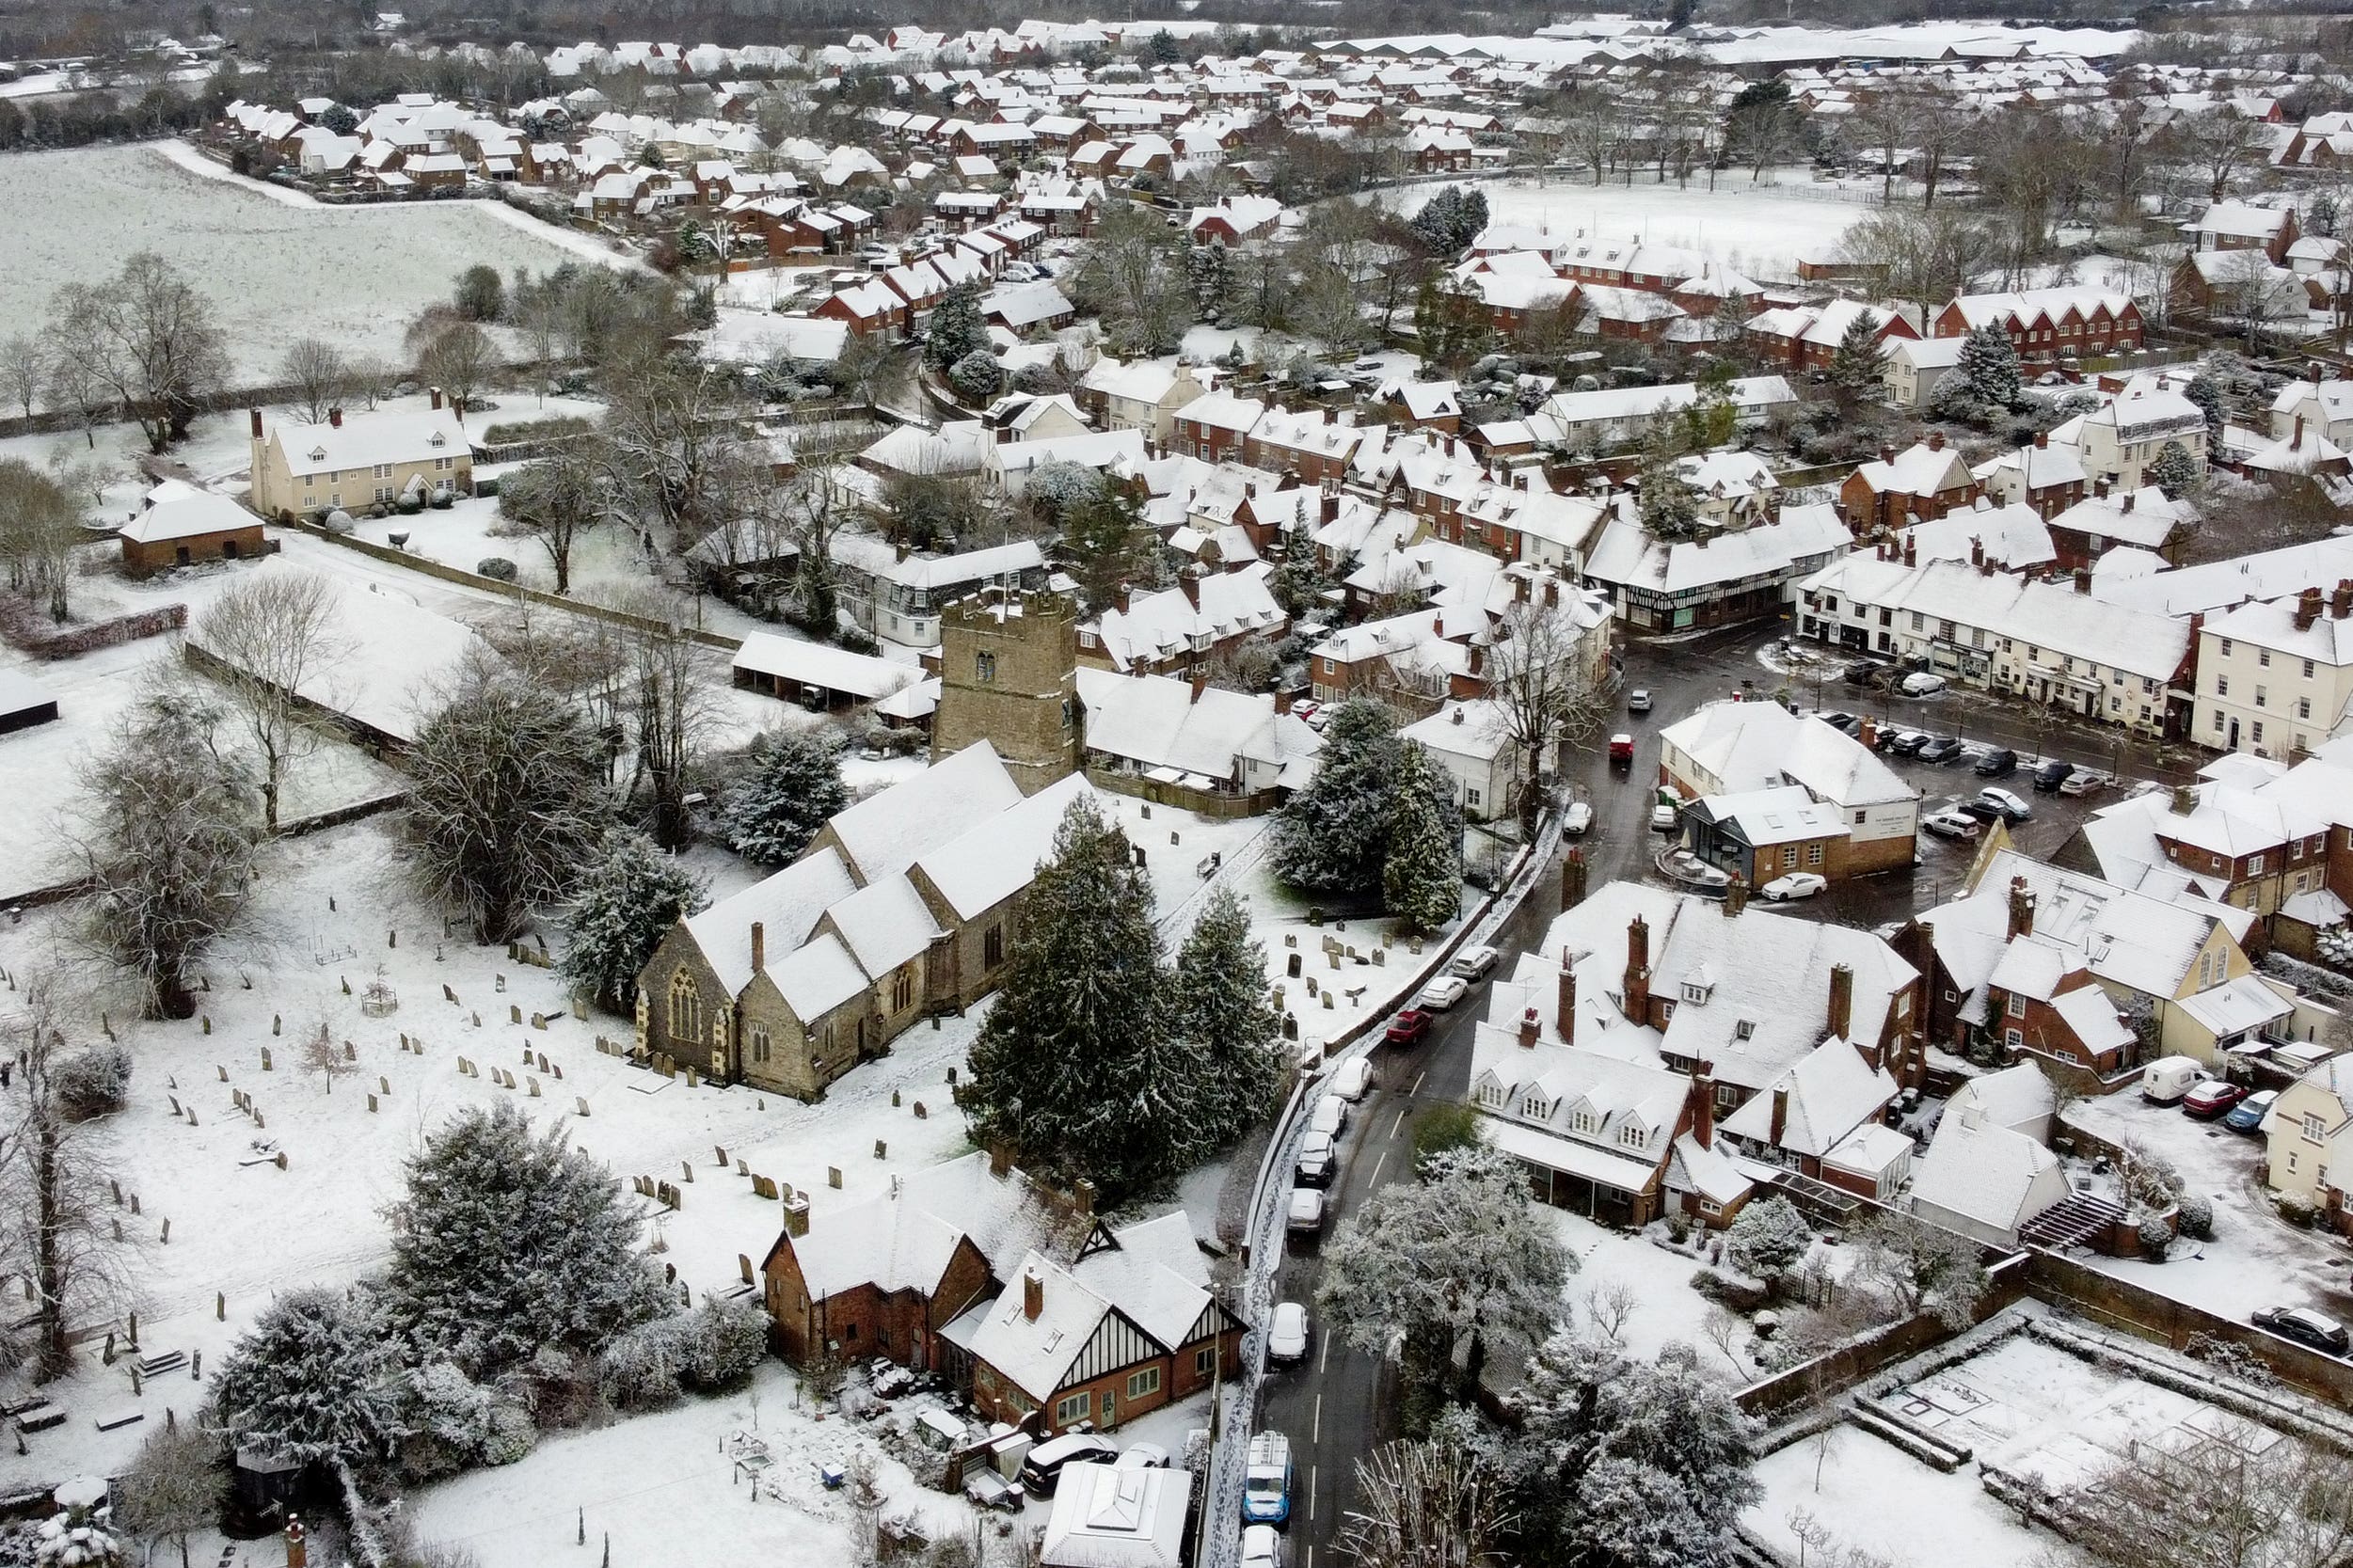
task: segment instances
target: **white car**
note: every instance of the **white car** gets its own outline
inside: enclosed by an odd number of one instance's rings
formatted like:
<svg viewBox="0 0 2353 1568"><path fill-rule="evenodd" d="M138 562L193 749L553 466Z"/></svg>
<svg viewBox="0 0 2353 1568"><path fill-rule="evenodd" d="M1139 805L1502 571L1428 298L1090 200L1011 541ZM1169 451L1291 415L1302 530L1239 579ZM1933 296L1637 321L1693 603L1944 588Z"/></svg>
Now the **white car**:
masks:
<svg viewBox="0 0 2353 1568"><path fill-rule="evenodd" d="M1449 963L1446 971L1448 974L1472 980L1482 977L1494 968L1499 957L1497 950L1491 946L1474 943L1464 946Z"/></svg>
<svg viewBox="0 0 2353 1568"><path fill-rule="evenodd" d="M1348 1058L1333 1071L1328 1093L1350 1102L1361 1101L1369 1090L1372 1079L1370 1063L1363 1055Z"/></svg>
<svg viewBox="0 0 2353 1568"><path fill-rule="evenodd" d="M1666 832L1674 832L1678 828L1679 816L1675 807L1661 803L1654 806L1651 811L1650 825L1653 831Z"/></svg>
<svg viewBox="0 0 2353 1568"><path fill-rule="evenodd" d="M1414 1006L1425 1011L1445 1011L1462 1000L1469 990L1469 982L1457 974L1441 974L1430 982L1417 996Z"/></svg>
<svg viewBox="0 0 2353 1568"><path fill-rule="evenodd" d="M1931 695L1944 690L1948 683L1944 676L1929 672L1916 672L1904 677L1900 685L1901 691L1906 694L1918 696Z"/></svg>
<svg viewBox="0 0 2353 1568"><path fill-rule="evenodd" d="M1310 1345L1310 1325L1305 1307L1296 1302L1282 1302L1277 1306L1271 1317L1266 1348L1267 1358L1273 1364L1293 1364L1306 1360Z"/></svg>
<svg viewBox="0 0 2353 1568"><path fill-rule="evenodd" d="M1569 836L1582 836L1589 831L1594 819L1594 811L1589 802L1580 800L1570 803L1566 812L1564 821L1564 832Z"/></svg>
<svg viewBox="0 0 2353 1568"><path fill-rule="evenodd" d="M1294 1188L1289 1200L1286 1220L1288 1229L1294 1233L1315 1234L1322 1230L1326 1210L1325 1193L1312 1188Z"/></svg>
<svg viewBox="0 0 2353 1568"><path fill-rule="evenodd" d="M1116 1468L1168 1468L1172 1460L1169 1451L1161 1446L1147 1442L1133 1443L1121 1452L1115 1463Z"/></svg>
<svg viewBox="0 0 2353 1568"><path fill-rule="evenodd" d="M1797 872L1784 875L1766 883L1757 891L1768 900L1782 901L1809 898L1826 890L1826 879L1818 873Z"/></svg>
<svg viewBox="0 0 2353 1568"><path fill-rule="evenodd" d="M1925 831L1935 835L1956 839L1973 841L1981 835L1981 827L1974 818L1955 810L1943 810L1922 816L1919 826Z"/></svg>
<svg viewBox="0 0 2353 1568"><path fill-rule="evenodd" d="M1242 1532L1241 1568L1284 1568L1283 1538L1274 1526L1260 1524L1247 1526Z"/></svg>

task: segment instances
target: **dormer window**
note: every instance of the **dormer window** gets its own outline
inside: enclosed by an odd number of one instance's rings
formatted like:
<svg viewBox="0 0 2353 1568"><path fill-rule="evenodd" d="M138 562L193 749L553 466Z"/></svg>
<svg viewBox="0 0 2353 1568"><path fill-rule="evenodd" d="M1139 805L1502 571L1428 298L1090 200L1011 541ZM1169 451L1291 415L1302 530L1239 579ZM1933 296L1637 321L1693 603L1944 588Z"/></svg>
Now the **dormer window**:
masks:
<svg viewBox="0 0 2353 1568"><path fill-rule="evenodd" d="M1754 1037L1756 1027L1754 1020L1742 1019L1736 1022L1734 1034L1736 1040L1746 1041Z"/></svg>
<svg viewBox="0 0 2353 1568"><path fill-rule="evenodd" d="M1573 1132L1587 1135L1597 1134L1599 1130L1599 1117L1590 1108L1581 1107L1571 1113L1570 1128Z"/></svg>
<svg viewBox="0 0 2353 1568"><path fill-rule="evenodd" d="M1696 981L1685 981L1681 988L1682 1000L1697 1005L1704 1004L1708 1001L1712 987L1707 983Z"/></svg>
<svg viewBox="0 0 2353 1568"><path fill-rule="evenodd" d="M1632 1148L1642 1148L1646 1141L1646 1134L1644 1129L1636 1125L1629 1124L1620 1129L1616 1140L1622 1147Z"/></svg>
<svg viewBox="0 0 2353 1568"><path fill-rule="evenodd" d="M434 448L438 449L446 445L446 436L442 434L437 431L429 438L428 444Z"/></svg>
<svg viewBox="0 0 2353 1568"><path fill-rule="evenodd" d="M1543 1120L1548 1118L1548 1107L1540 1095L1532 1093L1524 1098L1520 1106L1521 1115L1529 1119Z"/></svg>
<svg viewBox="0 0 2353 1568"><path fill-rule="evenodd" d="M309 455L310 461L314 463L324 463L326 455L323 448L314 448Z"/></svg>

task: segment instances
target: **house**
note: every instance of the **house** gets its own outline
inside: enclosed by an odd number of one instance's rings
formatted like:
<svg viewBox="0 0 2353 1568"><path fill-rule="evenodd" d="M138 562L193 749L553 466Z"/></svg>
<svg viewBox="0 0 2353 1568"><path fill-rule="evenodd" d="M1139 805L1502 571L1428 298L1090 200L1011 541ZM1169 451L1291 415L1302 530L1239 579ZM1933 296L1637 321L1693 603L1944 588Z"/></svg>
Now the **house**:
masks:
<svg viewBox="0 0 2353 1568"><path fill-rule="evenodd" d="M2012 1247L2030 1220L2071 1196L2072 1189L2055 1154L2025 1134L1990 1123L1979 1110L1969 1108L1944 1117L1913 1175L1910 1207L1916 1217L1991 1245Z"/></svg>
<svg viewBox="0 0 2353 1568"><path fill-rule="evenodd" d="M1835 880L1847 877L1848 825L1842 810L1816 802L1804 787L1790 784L1731 795L1706 795L1681 812L1681 843L1705 862L1741 879L1742 889L1758 887L1790 872L1806 871Z"/></svg>
<svg viewBox="0 0 2353 1568"><path fill-rule="evenodd" d="M1454 798L1467 818L1475 821L1502 817L1514 811L1524 772L1524 749L1514 740L1507 707L1490 698L1450 702L1401 731L1403 737L1420 743L1451 780Z"/></svg>
<svg viewBox="0 0 2353 1568"><path fill-rule="evenodd" d="M2295 206L2265 207L2234 199L2212 202L2197 220L2184 226L2184 231L2191 236L2196 251L2221 252L2243 249L2260 250L2275 264L2283 264L2301 233Z"/></svg>
<svg viewBox="0 0 2353 1568"><path fill-rule="evenodd" d="M2067 571L2095 566L2109 550L2122 546L2151 552L2165 563L2178 563L2199 524L2199 514L2188 501L2169 499L2159 487L2146 484L2138 489L2112 489L2105 480L2092 482L2088 495L2046 519L2057 564Z"/></svg>
<svg viewBox="0 0 2353 1568"><path fill-rule="evenodd" d="M1784 614L1792 602L1796 586L1852 548L1852 535L1830 505L1785 506L1773 521L1716 531L1704 528L1690 539L1666 541L1642 529L1630 507L1623 507L1599 529L1584 561L1584 578L1608 597L1632 635L1665 634Z"/></svg>
<svg viewBox="0 0 2353 1568"><path fill-rule="evenodd" d="M2140 373L2130 378L2098 408L2067 420L2048 434L2052 445L2072 444L2078 449L2085 472L2091 481L2107 484L2110 490L2138 490L2148 484L2147 467L2168 445L2180 445L2203 473L2208 452L2208 431L2203 411L2157 373Z"/></svg>
<svg viewBox="0 0 2353 1568"><path fill-rule="evenodd" d="M1284 637L1289 619L1271 593L1272 567L1256 561L1236 571L1212 573L1195 565L1180 573L1177 587L1137 597L1122 589L1116 605L1078 632L1080 661L1125 673L1183 673L1233 654L1247 641L1273 644Z"/></svg>
<svg viewBox="0 0 2353 1568"><path fill-rule="evenodd" d="M1877 460L1861 465L1840 486L1837 504L1848 525L1857 535L1900 529L1912 522L1937 518L1977 499L1982 489L1957 449L1948 448L1941 432L1932 432L1901 453L1884 447Z"/></svg>
<svg viewBox="0 0 2353 1568"><path fill-rule="evenodd" d="M444 406L441 393L436 388L428 410L375 413L347 419L340 407L320 424L282 422L265 428L261 409L250 410L251 507L264 518L285 521L315 518L330 511L391 506L402 499L473 494L473 457L458 409Z"/></svg>
<svg viewBox="0 0 2353 1568"><path fill-rule="evenodd" d="M220 560L258 559L266 551L261 517L224 496L168 481L149 493L141 510L117 530L124 574L139 579L172 567Z"/></svg>
<svg viewBox="0 0 2353 1568"><path fill-rule="evenodd" d="M1105 430L1142 430L1155 448L1170 447L1177 412L1205 392L1189 365L1180 360L1148 360L1123 361L1107 356L1097 360L1079 383L1078 395Z"/></svg>
<svg viewBox="0 0 2353 1568"><path fill-rule="evenodd" d="M1284 209L1281 202L1270 197L1239 195L1224 197L1214 205L1192 209L1186 223L1187 235L1195 246L1215 244L1232 246L1271 235Z"/></svg>
<svg viewBox="0 0 2353 1568"><path fill-rule="evenodd" d="M910 647L930 648L941 644L945 608L989 586L1033 590L1045 588L1048 572L1041 546L1031 539L947 555L919 553L888 545L876 535L844 532L833 541L833 561L838 574L841 602L855 623L881 639Z"/></svg>
<svg viewBox="0 0 2353 1568"><path fill-rule="evenodd" d="M2004 332L2022 361L2043 364L2064 356L2108 354L2142 346L2144 325L2139 308L2129 295L2091 287L2072 286L1994 293L1956 295L1932 320L1932 337L1961 338L1979 326L1993 325Z"/></svg>
<svg viewBox="0 0 2353 1568"><path fill-rule="evenodd" d="M1225 392L1213 392L1192 400L1174 411L1172 450L1212 464L1244 460L1244 442L1267 409L1258 399L1240 398Z"/></svg>
<svg viewBox="0 0 2353 1568"><path fill-rule="evenodd" d="M1887 401L1900 410L1916 413L1929 407L1940 382L1956 368L1966 337L1895 338L1884 343L1883 385Z"/></svg>
<svg viewBox="0 0 2353 1568"><path fill-rule="evenodd" d="M1839 1149L1859 1156L1863 1151L1850 1144L1860 1130L1882 1126L1884 1116L1901 1089L1886 1069L1845 1039L1833 1036L1790 1065L1783 1073L1721 1122L1718 1132L1749 1160L1791 1169L1807 1178L1836 1180L1826 1164Z"/></svg>
<svg viewBox="0 0 2353 1568"><path fill-rule="evenodd" d="M2315 361L2307 378L2290 382L2277 391L2270 408L2270 434L2277 438L2290 437L2300 424L2341 449L2353 450L2353 380L2326 378L2323 367Z"/></svg>
<svg viewBox="0 0 2353 1568"><path fill-rule="evenodd" d="M1884 354L1900 342L1919 341L1921 333L1899 309L1839 297L1820 306L1794 306L1761 311L1745 322L1743 331L1757 354L1797 371L1823 371L1829 367L1841 342L1859 320L1869 319L1873 341Z"/></svg>
<svg viewBox="0 0 2353 1568"><path fill-rule="evenodd" d="M2246 751L2260 756L2293 757L2312 752L2340 730L2353 711L2353 578L2339 578L2324 600L2320 587L2307 587L2291 598L2255 599L2205 618L2198 629L2195 710L2190 734L2201 744L2229 752Z"/></svg>
<svg viewBox="0 0 2353 1568"><path fill-rule="evenodd" d="M2040 1144L2047 1144L2055 1124L2057 1099L2052 1080L2031 1062L2022 1062L2004 1069L1968 1078L1948 1100L1946 1115L1975 1108L1989 1124L2017 1132Z"/></svg>
<svg viewBox="0 0 2353 1568"><path fill-rule="evenodd" d="M2025 505L2045 521L2083 500L2088 482L2077 450L2065 444L2053 446L2046 434L2038 434L2031 443L1982 463L1970 471L1986 498L2003 505ZM1995 558L2015 564L2027 564L2003 554Z"/></svg>
<svg viewBox="0 0 2353 1568"><path fill-rule="evenodd" d="M1541 407L1546 432L1557 445L1583 451L1601 451L1641 441L1658 421L1676 419L1699 401L1700 389L1695 382L1642 388L1624 388L1552 393ZM1787 379L1777 374L1732 379L1724 388L1740 429L1755 429L1777 411L1794 408L1800 399Z"/></svg>
<svg viewBox="0 0 2353 1568"><path fill-rule="evenodd" d="M2336 1054L2320 1063L2281 1092L2261 1124L2266 1140L2266 1183L2278 1195L2299 1198L2326 1215L2331 1227L2344 1235L2353 1235L2353 1200L2348 1200L2345 1187L2329 1173L2353 1168L2342 1155L2353 1157L2353 1055Z"/></svg>
<svg viewBox="0 0 2353 1568"><path fill-rule="evenodd" d="M1275 696L1212 688L1203 681L1081 667L1074 673L1084 729L1081 766L1097 785L1217 816L1268 811L1311 776L1322 738Z"/></svg>
<svg viewBox="0 0 2353 1568"><path fill-rule="evenodd" d="M1709 704L1661 731L1660 784L1691 800L1718 801L1706 819L1711 843L1719 815L1730 823L1723 837L1728 847L1753 836L1737 867L1757 887L1789 871L1810 870L1835 878L1910 866L1916 848L1920 796L1868 747L1831 726L1798 717L1774 703L1725 701Z"/></svg>

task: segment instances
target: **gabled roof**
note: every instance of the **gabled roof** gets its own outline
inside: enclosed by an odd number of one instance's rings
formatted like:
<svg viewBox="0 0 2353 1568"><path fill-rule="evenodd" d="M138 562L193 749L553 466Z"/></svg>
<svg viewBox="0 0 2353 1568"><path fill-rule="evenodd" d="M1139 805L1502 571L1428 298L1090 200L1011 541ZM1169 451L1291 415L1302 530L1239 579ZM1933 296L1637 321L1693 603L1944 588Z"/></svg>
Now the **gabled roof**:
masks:
<svg viewBox="0 0 2353 1568"><path fill-rule="evenodd" d="M1857 1127L1878 1117L1900 1091L1900 1085L1884 1068L1872 1069L1856 1047L1834 1035L1796 1062L1720 1124L1720 1132L1812 1158L1825 1155ZM1782 1105L1783 1124L1780 1138L1773 1138L1772 1125L1776 1101Z"/></svg>
<svg viewBox="0 0 2353 1568"><path fill-rule="evenodd" d="M930 850L1021 802L1022 792L992 745L983 739L932 765L922 772L850 807L831 819L830 827L861 885L905 870Z"/></svg>

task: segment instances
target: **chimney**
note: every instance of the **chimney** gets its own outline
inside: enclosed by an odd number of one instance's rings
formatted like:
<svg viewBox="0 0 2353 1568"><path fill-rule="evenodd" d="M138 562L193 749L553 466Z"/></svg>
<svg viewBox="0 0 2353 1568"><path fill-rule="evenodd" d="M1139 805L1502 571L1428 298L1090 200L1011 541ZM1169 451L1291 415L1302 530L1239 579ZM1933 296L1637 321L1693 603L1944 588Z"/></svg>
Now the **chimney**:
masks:
<svg viewBox="0 0 2353 1568"><path fill-rule="evenodd" d="M2299 632L2308 630L2319 617L2322 610L2322 594L2317 586L2306 588L2299 593L2295 616L2295 628Z"/></svg>
<svg viewBox="0 0 2353 1568"><path fill-rule="evenodd" d="M1588 868L1581 848L1573 847L1563 859L1561 869L1560 908L1564 912L1582 902L1585 893Z"/></svg>
<svg viewBox="0 0 2353 1568"><path fill-rule="evenodd" d="M1044 1280L1039 1269L1033 1265L1025 1271L1023 1278L1023 1311L1025 1319L1033 1323L1041 1315L1043 1305Z"/></svg>
<svg viewBox="0 0 2353 1568"><path fill-rule="evenodd" d="M1468 648L1467 664L1467 673L1474 678L1483 676L1484 650L1482 646L1474 642ZM1456 721L1460 721L1459 710Z"/></svg>
<svg viewBox="0 0 2353 1568"><path fill-rule="evenodd" d="M290 1517L283 1532L286 1568L307 1568L307 1533L298 1517Z"/></svg>
<svg viewBox="0 0 2353 1568"><path fill-rule="evenodd" d="M431 410L440 410L443 406L443 389L437 386L429 389Z"/></svg>
<svg viewBox="0 0 2353 1568"><path fill-rule="evenodd" d="M1908 532L1903 539L1903 563L1908 567L1916 566L1916 539Z"/></svg>
<svg viewBox="0 0 2353 1568"><path fill-rule="evenodd" d="M2047 450L2048 444L2048 436L2046 431L2036 435L2033 445L2037 450Z"/></svg>
<svg viewBox="0 0 2353 1568"><path fill-rule="evenodd" d="M1537 1009L1532 1006L1524 1009L1518 1027L1518 1044L1522 1050L1534 1050L1540 1036L1540 1019Z"/></svg>
<svg viewBox="0 0 2353 1568"><path fill-rule="evenodd" d="M328 411L328 421L331 427L339 429L342 426L343 419L343 410L339 406L331 406Z"/></svg>
<svg viewBox="0 0 2353 1568"><path fill-rule="evenodd" d="M1787 1124L1789 1090L1786 1085L1773 1088L1772 1111L1769 1142L1777 1147L1781 1142Z"/></svg>
<svg viewBox="0 0 2353 1568"><path fill-rule="evenodd" d="M1452 712L1452 722L1456 725L1461 725L1465 719L1465 713L1463 708L1458 703Z"/></svg>
<svg viewBox="0 0 2353 1568"><path fill-rule="evenodd" d="M1559 603L1560 584L1557 576L1548 576L1545 585L1545 604L1549 607L1557 607ZM1704 534L1700 540L1704 547L1705 540Z"/></svg>
<svg viewBox="0 0 2353 1568"><path fill-rule="evenodd" d="M1849 965L1837 964L1830 969L1827 1017L1828 1032L1842 1038L1847 1037L1851 1029L1853 985L1853 971Z"/></svg>
<svg viewBox="0 0 2353 1568"><path fill-rule="evenodd" d="M1097 1185L1090 1179L1079 1178L1073 1184L1073 1194L1076 1210L1080 1215L1091 1217L1095 1213L1099 1196Z"/></svg>
<svg viewBox="0 0 2353 1568"><path fill-rule="evenodd" d="M1884 444L1880 450L1880 461L1884 464L1892 464L1895 457L1895 450L1891 444Z"/></svg>
<svg viewBox="0 0 2353 1568"><path fill-rule="evenodd" d="M2088 595L2091 592L2091 569L2087 567L2076 567L2073 574L2074 588L2075 593Z"/></svg>
<svg viewBox="0 0 2353 1568"><path fill-rule="evenodd" d="M2198 804L2198 797L2194 786L2187 784L2175 784L2170 793L2170 810L2172 814L2185 816L2194 815Z"/></svg>
<svg viewBox="0 0 2353 1568"><path fill-rule="evenodd" d="M810 1223L810 1203L805 1194L796 1194L783 1204L785 1230L788 1237L798 1238L807 1236Z"/></svg>
<svg viewBox="0 0 2353 1568"><path fill-rule="evenodd" d="M902 563L910 558L912 551L911 546L902 540L894 546L894 555L895 562Z"/></svg>
<svg viewBox="0 0 2353 1568"><path fill-rule="evenodd" d="M2324 377L2324 367L2319 361L2315 360L2308 368L2308 374L2310 382L2316 386L2322 384Z"/></svg>
<svg viewBox="0 0 2353 1568"><path fill-rule="evenodd" d="M2008 892L2008 912L2007 938L2013 941L2033 933L2037 899L2023 876L2014 876L2011 880Z"/></svg>
<svg viewBox="0 0 2353 1568"><path fill-rule="evenodd" d="M1132 584L1122 581L1118 584L1116 594L1116 609L1121 614L1129 613L1132 595Z"/></svg>
<svg viewBox="0 0 2353 1568"><path fill-rule="evenodd" d="M1287 689L1276 691L1273 698L1274 711L1277 716L1288 715L1292 710L1293 701L1293 693Z"/></svg>
<svg viewBox="0 0 2353 1568"><path fill-rule="evenodd" d="M1712 1148L1713 1134L1714 1084L1712 1077L1712 1061L1703 1060L1696 1063L1692 1084L1692 1092L1693 1097L1693 1135L1698 1146L1704 1148Z"/></svg>
<svg viewBox="0 0 2353 1568"><path fill-rule="evenodd" d="M750 924L750 945L752 969L755 974L764 971L764 923L755 921Z"/></svg>
<svg viewBox="0 0 2353 1568"><path fill-rule="evenodd" d="M1982 567L1985 562L1985 554L1981 536L1972 535L1970 543L1970 560L1972 565Z"/></svg>
<svg viewBox="0 0 2353 1568"><path fill-rule="evenodd" d="M1190 692L1188 703L1197 705L1208 686L1209 678L1207 674L1197 671L1190 677Z"/></svg>
<svg viewBox="0 0 2353 1568"><path fill-rule="evenodd" d="M2134 509L2134 504L2137 498L2137 492L2127 492L2121 497L2121 509L2122 513L2130 514Z"/></svg>
<svg viewBox="0 0 2353 1568"><path fill-rule="evenodd" d="M2104 478L2092 482L2092 492L2095 499L2106 499L2108 494L2108 483Z"/></svg>
<svg viewBox="0 0 2353 1568"><path fill-rule="evenodd" d="M1564 1044L1574 1045L1575 1011L1577 990L1576 982L1567 953L1564 949L1557 978L1556 1006L1556 1029Z"/></svg>
<svg viewBox="0 0 2353 1568"><path fill-rule="evenodd" d="M1320 494L1320 517L1322 522L1328 524L1336 521L1340 509L1341 496L1337 489L1327 487Z"/></svg>
<svg viewBox="0 0 2353 1568"><path fill-rule="evenodd" d="M1942 431L1932 431L1927 437L1926 444L1929 450L1932 451L1938 451L1943 450L1945 445L1945 438Z"/></svg>
<svg viewBox="0 0 2353 1568"><path fill-rule="evenodd" d="M989 1140L986 1144L990 1174L1000 1180L1010 1179L1012 1167L1012 1146L1006 1140L999 1138Z"/></svg>
<svg viewBox="0 0 2353 1568"><path fill-rule="evenodd" d="M1858 727L1856 738L1863 747L1869 750L1875 750L1878 731L1876 721L1866 716L1861 721Z"/></svg>
<svg viewBox="0 0 2353 1568"><path fill-rule="evenodd" d="M1648 925L1642 916L1636 915L1630 922L1628 929L1628 955L1624 979L1624 1011L1629 1020L1638 1024L1647 1023L1649 1006Z"/></svg>
<svg viewBox="0 0 2353 1568"><path fill-rule="evenodd" d="M1180 576L1180 587L1190 609L1198 612L1200 607L1200 593L1202 571L1199 566L1188 566Z"/></svg>
<svg viewBox="0 0 2353 1568"><path fill-rule="evenodd" d="M1524 603L1529 601L1529 578L1525 574L1514 573L1512 578L1514 600Z"/></svg>
<svg viewBox="0 0 2353 1568"><path fill-rule="evenodd" d="M1723 907L1725 917L1738 917L1744 910L1749 892L1747 879L1736 872L1725 886Z"/></svg>
<svg viewBox="0 0 2353 1568"><path fill-rule="evenodd" d="M2332 591L2329 600L2329 614L2332 619L2343 620L2353 615L2353 578L2340 578Z"/></svg>
<svg viewBox="0 0 2353 1568"><path fill-rule="evenodd" d="M2291 451L2300 451L2305 422L2304 415L2298 413L2294 420L2291 444Z"/></svg>
<svg viewBox="0 0 2353 1568"><path fill-rule="evenodd" d="M251 438L258 441L263 437L263 425L262 412L257 406L248 409Z"/></svg>

